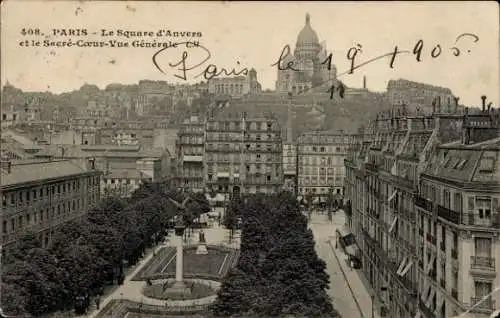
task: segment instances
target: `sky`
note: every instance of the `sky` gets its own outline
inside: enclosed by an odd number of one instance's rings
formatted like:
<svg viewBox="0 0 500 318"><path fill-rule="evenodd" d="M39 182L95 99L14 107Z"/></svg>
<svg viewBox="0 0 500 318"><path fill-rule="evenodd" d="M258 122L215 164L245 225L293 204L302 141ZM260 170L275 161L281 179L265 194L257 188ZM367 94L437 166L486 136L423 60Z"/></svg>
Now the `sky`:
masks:
<svg viewBox="0 0 500 318"><path fill-rule="evenodd" d="M390 57L385 57L339 77L349 87L361 87L365 75L369 90L384 91L390 79L402 78L449 88L467 106L478 106L484 93L496 108L499 104L499 8L495 2L277 2L147 2L37 1L10 1L1 2L1 84L9 83L26 91L50 91L57 93L77 89L87 82L103 88L110 83L132 84L144 79L194 83L204 79L198 75L210 64L229 70L256 69L258 78L264 89L274 89L277 72L275 63L285 45L295 46L298 34L304 26L306 13L310 14L312 27L321 41L325 41L339 74L349 70L352 61L346 57L350 48L359 44L361 48L354 59L357 64L393 51L395 47L410 53L396 55L393 68L389 67ZM69 41L74 41L128 41L139 40L169 42L197 41L206 49L177 47L166 49L158 55L157 62L164 74L153 64L152 57L160 48L120 47L26 47L19 45L25 41ZM201 32L202 37L140 37L127 39L115 34L119 30L155 32L159 30ZM209 50L211 57L200 66L187 72L186 81L173 76L183 74L167 64L180 62L183 52L187 50L186 66L193 66L204 60ZM87 29L88 36L53 35L53 29ZM420 38L423 43L420 63L412 51ZM439 43L442 53L434 59L431 52ZM478 37L477 43L472 36L463 36L456 44L457 36L470 32ZM23 34L23 28L27 32L38 28L43 35ZM452 49L455 45L461 51L460 56L454 56ZM107 37L101 36L101 29L106 29Z"/></svg>

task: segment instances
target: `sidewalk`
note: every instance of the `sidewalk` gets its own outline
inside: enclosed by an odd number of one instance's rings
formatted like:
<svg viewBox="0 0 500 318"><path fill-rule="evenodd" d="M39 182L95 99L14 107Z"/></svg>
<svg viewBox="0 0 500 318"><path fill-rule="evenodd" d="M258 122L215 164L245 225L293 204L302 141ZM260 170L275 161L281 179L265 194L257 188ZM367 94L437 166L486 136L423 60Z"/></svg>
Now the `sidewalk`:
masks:
<svg viewBox="0 0 500 318"><path fill-rule="evenodd" d="M364 317L365 318L372 318L372 305L371 290L369 290L369 284L363 282L364 278L361 269L357 270L349 267L347 255L339 249L335 249L335 239L330 237L329 244L332 251L338 260L345 276L346 282L351 288L352 292L358 303ZM373 317L376 318L380 318L379 311L379 303L376 295ZM350 289L345 292L352 296Z"/></svg>

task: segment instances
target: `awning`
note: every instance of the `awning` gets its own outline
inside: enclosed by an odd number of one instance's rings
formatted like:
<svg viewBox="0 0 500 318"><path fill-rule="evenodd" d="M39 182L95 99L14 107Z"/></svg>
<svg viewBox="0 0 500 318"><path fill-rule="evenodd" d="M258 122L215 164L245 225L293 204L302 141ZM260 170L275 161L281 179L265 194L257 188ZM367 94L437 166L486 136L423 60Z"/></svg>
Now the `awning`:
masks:
<svg viewBox="0 0 500 318"><path fill-rule="evenodd" d="M394 229L397 222L398 218L399 217L395 216L391 225L389 229L389 233L391 233Z"/></svg>
<svg viewBox="0 0 500 318"><path fill-rule="evenodd" d="M426 274L430 274L429 273L433 265L435 259L435 255L433 254L432 254L428 264L427 263L426 271L425 269Z"/></svg>
<svg viewBox="0 0 500 318"><path fill-rule="evenodd" d="M413 264L413 260L410 260L410 261L404 268L400 273L400 277L401 276L407 275L406 274L409 270Z"/></svg>
<svg viewBox="0 0 500 318"><path fill-rule="evenodd" d="M408 256L405 256L401 262L396 273L399 275L400 275L400 273L404 268L408 260Z"/></svg>
<svg viewBox="0 0 500 318"><path fill-rule="evenodd" d="M357 256L356 254L356 250L353 246L349 246L345 248L346 254L350 255L351 256Z"/></svg>
<svg viewBox="0 0 500 318"><path fill-rule="evenodd" d="M436 291L432 286L431 288L431 293L429 295L425 304L427 308L428 307L429 308L436 293Z"/></svg>
<svg viewBox="0 0 500 318"><path fill-rule="evenodd" d="M396 195L398 190L395 190L389 198L388 201L389 203L393 200Z"/></svg>

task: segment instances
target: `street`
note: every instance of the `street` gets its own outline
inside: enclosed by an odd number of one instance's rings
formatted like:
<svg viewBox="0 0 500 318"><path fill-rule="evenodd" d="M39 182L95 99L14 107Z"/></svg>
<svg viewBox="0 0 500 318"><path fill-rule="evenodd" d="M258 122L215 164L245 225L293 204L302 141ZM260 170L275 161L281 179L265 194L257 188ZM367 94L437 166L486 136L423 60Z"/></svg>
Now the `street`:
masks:
<svg viewBox="0 0 500 318"><path fill-rule="evenodd" d="M341 249L335 249L335 231L344 225L345 219L343 211L339 210L338 212L332 215L332 222L328 221L327 214L322 214L313 213L311 217L310 226L315 238L316 244L316 249L318 256L326 262L327 268L327 272L330 276L330 288L328 292L333 302L334 306L340 313L342 317L357 318L368 318L372 317L372 307L370 294L366 289L359 275L361 275L361 270L350 269L347 263L347 256L343 253ZM379 318L379 315L375 312L373 317ZM357 299L358 305L353 296Z"/></svg>

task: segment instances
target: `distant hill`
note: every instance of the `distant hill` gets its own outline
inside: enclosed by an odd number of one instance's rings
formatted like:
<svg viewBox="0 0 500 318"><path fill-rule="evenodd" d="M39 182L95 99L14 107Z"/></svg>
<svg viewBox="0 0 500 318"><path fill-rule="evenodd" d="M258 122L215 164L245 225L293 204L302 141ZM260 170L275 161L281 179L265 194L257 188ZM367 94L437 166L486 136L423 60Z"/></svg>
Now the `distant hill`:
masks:
<svg viewBox="0 0 500 318"><path fill-rule="evenodd" d="M222 117L240 115L245 112L250 116L267 113L275 114L282 128L287 128L288 116L288 108L291 104L292 112L292 122L293 140L301 133L316 130L342 130L347 133L356 133L360 127L367 126L369 121L375 119L377 113L381 111L391 109L382 94L368 92L364 94L349 95L344 98L338 98L330 99L330 94L320 94L297 96L291 98L270 93L252 97L251 99L241 100L229 100L229 105L218 107L214 113L216 117Z"/></svg>
<svg viewBox="0 0 500 318"><path fill-rule="evenodd" d="M232 99L228 96L213 96L204 92L193 97L189 106L185 98L176 99L174 106L169 98L159 99L153 109L158 110L152 115L162 115L161 112L168 109L171 117L169 123L171 127L177 127L187 118L192 115L204 116L208 114L222 114L230 112L246 112L250 114L261 112L270 112L275 113L284 129L287 125L288 115L288 105L292 104L292 128L294 138L302 132L314 130L343 130L347 132L356 132L360 126L366 125L370 119L374 119L376 114L381 111L389 108L382 94L374 93L364 90L359 90L346 88L346 95L343 99L336 95L332 100L326 89L321 88L299 96L280 95L270 91L240 99ZM110 105L133 104L141 91L149 88L159 91L170 91L177 88L165 82L157 81L141 81L136 85L109 84L103 91L93 84L85 84L80 89L60 94L55 94L48 92L25 92L10 85L6 85L2 90L2 106L15 105L23 105L36 98L43 113L42 120L50 120L55 108L63 109L76 116L79 110L86 108L89 100L101 101ZM153 103L157 100L150 98Z"/></svg>

